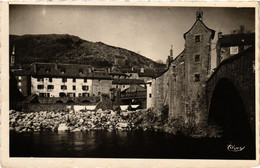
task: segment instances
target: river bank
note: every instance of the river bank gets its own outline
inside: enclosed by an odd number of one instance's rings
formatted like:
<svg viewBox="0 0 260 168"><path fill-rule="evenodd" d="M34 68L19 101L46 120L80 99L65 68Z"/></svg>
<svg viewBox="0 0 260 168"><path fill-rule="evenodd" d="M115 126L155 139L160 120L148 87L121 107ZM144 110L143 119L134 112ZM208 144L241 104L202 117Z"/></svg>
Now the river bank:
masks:
<svg viewBox="0 0 260 168"><path fill-rule="evenodd" d="M71 110L51 111L45 111L26 113L10 110L10 115L9 125L10 131L20 132L28 132L51 131L65 131L76 132L81 131L102 130L106 130L110 131L117 130L137 130L148 131L146 130L164 132L174 134L182 134L187 136L196 137L220 137L220 131L214 128L207 128L207 130L190 128L191 127L184 123L179 119L169 121L162 117L158 117L153 114L150 109L145 109L134 111L130 111L118 112L110 110L103 110L99 109L95 111L80 111L76 112Z"/></svg>

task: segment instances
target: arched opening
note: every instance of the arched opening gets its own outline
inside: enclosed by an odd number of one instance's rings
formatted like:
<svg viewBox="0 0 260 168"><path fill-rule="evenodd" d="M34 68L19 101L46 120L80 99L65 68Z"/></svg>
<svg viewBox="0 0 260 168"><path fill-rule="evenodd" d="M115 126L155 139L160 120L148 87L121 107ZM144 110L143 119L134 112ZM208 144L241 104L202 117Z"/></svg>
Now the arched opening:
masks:
<svg viewBox="0 0 260 168"><path fill-rule="evenodd" d="M231 81L226 78L222 78L217 84L213 92L212 98L210 103L209 116L209 125L213 124L217 124L218 126L222 127L223 131L223 138L227 144L232 144L238 146L246 146L247 150L254 148L254 137L250 127L246 111L241 97L237 89Z"/></svg>

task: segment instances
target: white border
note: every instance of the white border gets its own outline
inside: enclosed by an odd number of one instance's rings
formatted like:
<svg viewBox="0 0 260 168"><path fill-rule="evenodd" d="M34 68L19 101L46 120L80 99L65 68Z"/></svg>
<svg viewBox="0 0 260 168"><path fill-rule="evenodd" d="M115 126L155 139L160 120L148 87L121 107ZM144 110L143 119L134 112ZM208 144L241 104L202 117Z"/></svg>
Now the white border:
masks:
<svg viewBox="0 0 260 168"><path fill-rule="evenodd" d="M256 72L256 135L256 142L259 142L259 74L259 46L259 34L258 30L259 26L259 10L257 2L83 2L10 2L2 2L1 19L1 35L2 39L1 44L2 49L1 52L2 55L1 60L1 108L2 116L1 120L2 125L1 158L3 167L14 167L18 168L23 167L49 167L53 168L60 167L72 167L76 168L81 167L98 167L102 168L123 167L127 168L146 167L183 167L187 168L192 167L254 167L259 165L259 143L256 143L256 160L202 160L180 159L101 159L79 158L10 158L9 155L9 86L9 37L9 4L32 5L78 5L101 6L162 6L177 6L182 7L186 6L216 7L255 7L255 16L256 20L255 24L256 40L256 58L255 62Z"/></svg>

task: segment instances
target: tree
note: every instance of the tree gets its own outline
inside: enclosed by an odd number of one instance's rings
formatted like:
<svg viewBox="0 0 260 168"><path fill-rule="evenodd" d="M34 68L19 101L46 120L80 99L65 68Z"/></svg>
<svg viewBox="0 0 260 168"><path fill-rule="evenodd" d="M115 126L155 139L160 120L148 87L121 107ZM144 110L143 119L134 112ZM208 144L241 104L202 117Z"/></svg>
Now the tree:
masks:
<svg viewBox="0 0 260 168"><path fill-rule="evenodd" d="M164 64L164 63L160 58L159 60L155 61L160 64Z"/></svg>
<svg viewBox="0 0 260 168"><path fill-rule="evenodd" d="M249 33L252 31L246 30L246 29L244 25L240 25L239 29L236 29L232 31L232 33L237 34Z"/></svg>

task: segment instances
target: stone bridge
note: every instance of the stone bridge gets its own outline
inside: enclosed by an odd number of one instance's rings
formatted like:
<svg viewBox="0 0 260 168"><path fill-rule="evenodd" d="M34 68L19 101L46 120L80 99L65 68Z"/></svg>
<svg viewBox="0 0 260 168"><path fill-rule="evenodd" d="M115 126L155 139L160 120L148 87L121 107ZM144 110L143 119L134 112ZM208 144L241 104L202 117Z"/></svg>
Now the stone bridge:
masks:
<svg viewBox="0 0 260 168"><path fill-rule="evenodd" d="M207 81L206 86L207 101L208 115L208 124L215 124L223 128L224 134L234 139L250 139L251 136L254 140L255 130L255 69L254 65L255 59L255 48L250 48L236 55L222 61Z"/></svg>

